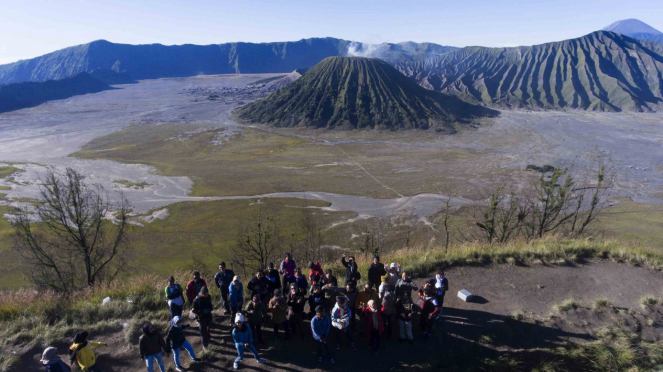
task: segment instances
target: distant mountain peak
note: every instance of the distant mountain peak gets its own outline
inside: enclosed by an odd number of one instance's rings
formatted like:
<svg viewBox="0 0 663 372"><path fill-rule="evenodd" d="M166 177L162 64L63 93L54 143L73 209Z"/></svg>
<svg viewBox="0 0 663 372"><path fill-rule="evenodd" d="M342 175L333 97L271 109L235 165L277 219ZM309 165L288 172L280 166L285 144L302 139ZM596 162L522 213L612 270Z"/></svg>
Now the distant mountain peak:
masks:
<svg viewBox="0 0 663 372"><path fill-rule="evenodd" d="M662 35L663 33L647 24L637 19L624 19L613 23L602 29L604 30L617 33L628 36L632 36L638 34L645 34Z"/></svg>

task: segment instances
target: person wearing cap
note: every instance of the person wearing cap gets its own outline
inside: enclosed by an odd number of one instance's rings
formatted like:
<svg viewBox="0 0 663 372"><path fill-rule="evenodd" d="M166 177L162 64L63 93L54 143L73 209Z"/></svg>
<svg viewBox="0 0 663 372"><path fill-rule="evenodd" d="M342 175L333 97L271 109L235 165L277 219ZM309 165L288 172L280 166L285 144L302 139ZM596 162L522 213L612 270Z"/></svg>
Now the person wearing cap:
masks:
<svg viewBox="0 0 663 372"><path fill-rule="evenodd" d="M243 360L245 350L247 349L252 352L257 362L261 364L266 362L265 360L260 358L257 350L253 344L253 338L251 328L246 323L242 314L238 313L235 317L235 323L232 333L233 339L239 356L235 359L233 367L238 370L239 366L239 362Z"/></svg>
<svg viewBox="0 0 663 372"><path fill-rule="evenodd" d="M45 368L45 372L70 372L70 367L63 362L61 360L55 347L49 347L44 350L40 361Z"/></svg>
<svg viewBox="0 0 663 372"><path fill-rule="evenodd" d="M236 274L230 269L226 269L226 262L219 262L219 271L215 274L214 279L215 284L220 291L224 315L230 314L230 308L228 300L229 290L229 286L233 279Z"/></svg>
<svg viewBox="0 0 663 372"><path fill-rule="evenodd" d="M269 281L267 297L269 298L274 292L274 290L281 288L281 280L279 272L274 267L274 262L269 262L265 271L264 272L265 278ZM269 301L262 301L266 304Z"/></svg>
<svg viewBox="0 0 663 372"><path fill-rule="evenodd" d="M285 259L281 263L279 271L283 277L282 286L282 292L287 293L289 289L289 284L293 282L295 278L295 269L297 268L295 260L291 258L291 254L286 252Z"/></svg>
<svg viewBox="0 0 663 372"><path fill-rule="evenodd" d="M245 309L247 315L247 319L253 333L255 341L255 343L259 345L262 344L262 327L265 316L267 312L267 305L263 303L259 295L254 295L251 300L247 305Z"/></svg>
<svg viewBox="0 0 663 372"><path fill-rule="evenodd" d="M383 320L383 314L377 301L370 300L364 310L364 314L366 331L370 336L370 342L371 348L377 356L379 352L380 346L380 337L385 332Z"/></svg>
<svg viewBox="0 0 663 372"><path fill-rule="evenodd" d="M186 340L184 331L190 327L183 324L181 317L177 316L171 320L166 339L166 344L169 349L173 351L173 356L176 366L176 370L179 372L183 371L180 361L180 349L183 348L187 351L193 362L201 361L196 356L191 344Z"/></svg>
<svg viewBox="0 0 663 372"><path fill-rule="evenodd" d="M331 317L332 324L336 330L336 339L337 349L341 349L341 343L342 335L346 336L349 346L354 350L356 350L353 340L352 321L351 323L352 315L352 311L348 304L347 297L343 296L336 296L336 304L332 310Z"/></svg>
<svg viewBox="0 0 663 372"><path fill-rule="evenodd" d="M147 370L149 372L154 372L154 360L156 360L161 372L166 372L165 366L163 360L163 353L168 354L168 348L161 334L151 323L148 322L144 324L142 329L143 333L139 339L139 352L141 359L146 362Z"/></svg>
<svg viewBox="0 0 663 372"><path fill-rule="evenodd" d="M319 305L315 309L315 315L311 321L311 328L313 337L317 343L317 353L319 362L323 362L323 348L333 365L334 361L328 342L331 327L331 323L329 318L326 314L323 306Z"/></svg>
<svg viewBox="0 0 663 372"><path fill-rule="evenodd" d="M240 278L237 274L229 286L229 303L231 311L231 320L235 318L236 315L243 306L243 285L240 281Z"/></svg>
<svg viewBox="0 0 663 372"><path fill-rule="evenodd" d="M200 292L203 287L207 287L206 281L201 278L200 272L194 270L193 275L193 279L187 283L186 290L186 296L189 303L192 304L194 300Z"/></svg>
<svg viewBox="0 0 663 372"><path fill-rule="evenodd" d="M207 349L211 338L210 330L213 319L212 311L214 309L212 301L207 287L202 287L200 293L193 302L193 307L191 311L195 315L198 320L203 349Z"/></svg>
<svg viewBox="0 0 663 372"><path fill-rule="evenodd" d="M102 371L101 367L96 362L96 357L93 349L106 345L105 343L88 341L88 332L83 331L75 334L72 344L69 351L69 358L72 365L77 362L83 371L98 372Z"/></svg>
<svg viewBox="0 0 663 372"><path fill-rule="evenodd" d="M373 259L373 261L368 270L368 284L373 288L377 290L381 283L381 277L387 274L384 265L380 263L379 256L376 255Z"/></svg>
<svg viewBox="0 0 663 372"><path fill-rule="evenodd" d="M290 336L290 331L288 322L287 317L288 309L287 300L282 296L282 292L277 288L274 292L274 297L270 300L269 305L269 311L272 315L272 321L274 332L274 337L278 340L278 332L280 327L284 327L285 337L285 341L289 340Z"/></svg>
<svg viewBox="0 0 663 372"><path fill-rule="evenodd" d="M388 278L388 282L387 280L388 285L391 285L395 287L397 283L399 278L401 278L401 266L395 263L390 263L388 271L387 269Z"/></svg>
<svg viewBox="0 0 663 372"><path fill-rule="evenodd" d="M354 282L356 286L358 280L361 279L361 275L358 270L358 267L355 260L355 256L347 256L344 252L341 259L342 266L343 265L346 271L345 274L345 279L346 283L349 282Z"/></svg>
<svg viewBox="0 0 663 372"><path fill-rule="evenodd" d="M269 296L268 290L270 283L261 270L259 270L254 273L254 277L250 279L247 285L247 289L251 292L251 297L258 295L262 302L266 302Z"/></svg>
<svg viewBox="0 0 663 372"><path fill-rule="evenodd" d="M396 289L396 297L399 298L403 297L406 293L411 299L411 294L413 290L418 290L418 286L414 283L410 277L408 272L403 271L401 277L397 282L395 289Z"/></svg>
<svg viewBox="0 0 663 372"><path fill-rule="evenodd" d="M174 278L172 275L168 280L168 284L165 289L165 293L170 313L170 317L171 319L176 316L181 316L184 303L184 299L183 290L180 284L176 283Z"/></svg>
<svg viewBox="0 0 663 372"><path fill-rule="evenodd" d="M308 264L309 269L310 269L308 278L309 276L310 285L309 294L313 293L313 287L316 285L320 285L322 279L324 275L322 268L319 262L313 263L311 260ZM313 311L313 309L310 310Z"/></svg>

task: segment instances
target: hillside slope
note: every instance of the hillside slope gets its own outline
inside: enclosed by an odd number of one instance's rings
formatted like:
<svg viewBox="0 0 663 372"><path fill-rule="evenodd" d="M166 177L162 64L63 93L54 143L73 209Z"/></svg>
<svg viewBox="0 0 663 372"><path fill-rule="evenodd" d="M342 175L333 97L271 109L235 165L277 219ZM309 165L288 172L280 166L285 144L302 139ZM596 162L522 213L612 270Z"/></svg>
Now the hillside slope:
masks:
<svg viewBox="0 0 663 372"><path fill-rule="evenodd" d="M580 38L528 47L502 48L469 47L438 57L423 61L397 64L397 68L404 74L413 78L421 85L432 90L474 98L478 102L501 107L520 107L553 109L568 108L608 111L632 110L639 111L655 110L663 101L663 45L648 43L610 32L598 31Z"/></svg>
<svg viewBox="0 0 663 372"><path fill-rule="evenodd" d="M363 128L392 129L427 129L433 127L453 131L452 122L465 122L480 116L494 116L498 112L464 102L457 98L429 91L419 86L382 60L373 58L345 57L329 57L312 68L300 78L269 96L239 109L236 115L243 120L269 124L282 127L305 126L346 129Z"/></svg>

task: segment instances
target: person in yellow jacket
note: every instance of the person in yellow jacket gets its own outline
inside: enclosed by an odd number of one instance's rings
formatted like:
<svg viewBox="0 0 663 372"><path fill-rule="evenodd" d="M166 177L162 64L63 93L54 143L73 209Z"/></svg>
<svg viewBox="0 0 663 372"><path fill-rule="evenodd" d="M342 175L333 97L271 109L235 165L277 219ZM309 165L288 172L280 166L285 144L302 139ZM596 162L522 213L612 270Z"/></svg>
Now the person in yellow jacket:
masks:
<svg viewBox="0 0 663 372"><path fill-rule="evenodd" d="M102 372L101 368L96 363L95 354L93 350L94 348L107 345L105 343L88 341L87 342L88 332L84 331L75 334L73 343L70 348L69 355L72 366L75 360L79 365L83 371L96 372Z"/></svg>

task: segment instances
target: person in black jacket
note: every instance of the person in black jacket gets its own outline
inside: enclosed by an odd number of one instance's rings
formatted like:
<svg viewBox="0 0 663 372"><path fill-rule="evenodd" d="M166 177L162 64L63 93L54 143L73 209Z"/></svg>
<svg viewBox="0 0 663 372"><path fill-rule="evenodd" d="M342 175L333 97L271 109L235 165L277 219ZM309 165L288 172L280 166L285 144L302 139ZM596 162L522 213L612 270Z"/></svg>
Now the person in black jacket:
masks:
<svg viewBox="0 0 663 372"><path fill-rule="evenodd" d="M303 322L304 308L306 303L305 296L305 290L298 288L295 283L290 283L290 292L287 298L287 304L290 308L288 320L290 326L293 334L299 333L302 338L304 337L303 326Z"/></svg>
<svg viewBox="0 0 663 372"><path fill-rule="evenodd" d="M412 322L414 310L412 301L409 294L405 293L402 297L398 298L396 304L396 311L399 325L399 329L400 341L403 342L407 339L411 343L413 343Z"/></svg>
<svg viewBox="0 0 663 372"><path fill-rule="evenodd" d="M173 355L176 366L176 370L179 372L183 371L179 358L180 354L180 348L184 347L187 351L193 361L199 362L201 360L196 357L193 349L189 342L185 338L184 332L189 326L182 323L181 317L175 316L171 321L171 326L168 331L166 340L166 344L169 349L173 351Z"/></svg>
<svg viewBox="0 0 663 372"><path fill-rule="evenodd" d="M312 319L315 315L315 310L319 305L324 307L325 301L325 295L320 286L316 284L312 286L313 290L309 297L308 301L309 305L309 319Z"/></svg>
<svg viewBox="0 0 663 372"><path fill-rule="evenodd" d="M373 262L370 266L368 270L368 284L374 289L378 290L381 283L381 277L387 274L383 264L380 263L379 256L376 255L373 260Z"/></svg>
<svg viewBox="0 0 663 372"><path fill-rule="evenodd" d="M267 279L269 283L268 287L267 300L269 300L271 295L273 294L275 289L281 289L281 281L279 272L274 267L274 263L270 261L267 265L267 268L264 273L265 278Z"/></svg>
<svg viewBox="0 0 663 372"><path fill-rule="evenodd" d="M230 314L230 307L228 299L229 293L229 287L235 275L232 269L226 269L226 265L225 262L219 262L219 272L214 276L214 280L215 284L219 289L221 293L222 305L224 309L224 315Z"/></svg>
<svg viewBox="0 0 663 372"><path fill-rule="evenodd" d="M264 275L263 271L257 271L254 277L249 281L247 285L247 289L251 292L251 297L258 295L261 299L261 303L266 303L269 299L269 294L268 289L270 282Z"/></svg>
<svg viewBox="0 0 663 372"><path fill-rule="evenodd" d="M207 349L211 338L210 331L211 324L213 320L213 304L207 287L202 287L200 293L193 302L193 307L191 311L196 315L199 325L203 349Z"/></svg>
<svg viewBox="0 0 663 372"><path fill-rule="evenodd" d="M356 287L357 281L361 278L361 274L358 271L357 265L353 256L348 257L346 262L346 254L344 253L341 260L342 265L346 268L345 279L346 283L350 282L354 282Z"/></svg>
<svg viewBox="0 0 663 372"><path fill-rule="evenodd" d="M143 335L140 336L139 341L139 351L141 359L145 361L148 372L153 372L154 368L154 360L156 360L161 372L166 372L163 360L163 353L169 354L168 348L159 330L155 329L153 325L148 322L143 325Z"/></svg>

